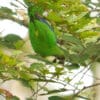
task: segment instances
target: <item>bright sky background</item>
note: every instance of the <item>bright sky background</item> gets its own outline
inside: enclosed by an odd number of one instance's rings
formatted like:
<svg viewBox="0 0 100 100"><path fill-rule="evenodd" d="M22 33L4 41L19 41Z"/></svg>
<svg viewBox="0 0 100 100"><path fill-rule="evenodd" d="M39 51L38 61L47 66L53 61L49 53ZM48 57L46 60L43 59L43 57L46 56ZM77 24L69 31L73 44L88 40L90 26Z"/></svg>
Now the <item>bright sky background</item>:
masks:
<svg viewBox="0 0 100 100"><path fill-rule="evenodd" d="M4 20L2 21L1 19L0 24L0 32L1 32L4 34L0 34L1 35L3 36L10 33L17 34L21 36L21 37L25 37L27 33L27 29L24 27L18 24L8 20ZM0 6L4 6L5 8L5 6L10 8L11 10L11 8L14 9L16 8L12 6L11 6L9 2L13 1L14 2L14 0L0 0ZM16 9L24 9L23 6L19 5L20 7ZM15 3L16 5L17 3L18 2ZM2 32L2 31L3 31L4 32Z"/></svg>

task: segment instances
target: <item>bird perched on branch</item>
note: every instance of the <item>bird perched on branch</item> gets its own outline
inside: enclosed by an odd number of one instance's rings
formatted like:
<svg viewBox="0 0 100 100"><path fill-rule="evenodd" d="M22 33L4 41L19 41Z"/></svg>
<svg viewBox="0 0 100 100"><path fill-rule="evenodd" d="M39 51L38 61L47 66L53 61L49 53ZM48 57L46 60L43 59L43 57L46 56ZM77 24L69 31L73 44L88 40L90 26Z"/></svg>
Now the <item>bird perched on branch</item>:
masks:
<svg viewBox="0 0 100 100"><path fill-rule="evenodd" d="M59 56L64 56L64 52L63 51L57 44L57 39L55 33L52 28L49 24L44 18L39 15L40 13L41 15L42 10L41 8L35 5L34 5L26 0L24 0L28 2L26 3L28 7L28 15L30 20L29 25L29 35L31 43L33 48L36 53L41 55L42 56L56 56L61 57Z"/></svg>

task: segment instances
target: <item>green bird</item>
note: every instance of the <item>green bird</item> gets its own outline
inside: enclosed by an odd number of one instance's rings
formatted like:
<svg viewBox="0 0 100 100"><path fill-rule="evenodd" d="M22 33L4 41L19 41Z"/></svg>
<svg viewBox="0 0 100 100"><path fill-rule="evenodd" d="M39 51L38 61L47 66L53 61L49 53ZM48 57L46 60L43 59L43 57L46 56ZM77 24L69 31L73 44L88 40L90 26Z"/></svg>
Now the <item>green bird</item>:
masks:
<svg viewBox="0 0 100 100"><path fill-rule="evenodd" d="M28 2L28 14L30 19L29 26L29 35L31 43L33 48L36 53L41 55L42 56L56 56L61 57L59 56L64 56L64 52L63 51L57 44L57 39L55 34L52 28L47 22L46 20L42 18L39 14L42 12L40 7L39 7L35 5L29 4Z"/></svg>

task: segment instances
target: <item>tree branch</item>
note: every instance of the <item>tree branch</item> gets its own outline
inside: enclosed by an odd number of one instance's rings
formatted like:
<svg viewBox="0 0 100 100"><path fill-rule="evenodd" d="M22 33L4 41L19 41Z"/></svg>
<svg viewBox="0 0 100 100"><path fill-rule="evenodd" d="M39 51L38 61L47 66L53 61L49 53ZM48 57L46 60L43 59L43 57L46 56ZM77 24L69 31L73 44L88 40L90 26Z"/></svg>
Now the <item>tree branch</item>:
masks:
<svg viewBox="0 0 100 100"><path fill-rule="evenodd" d="M84 87L82 87L84 88L80 90L76 95L80 94L82 92L87 89L98 86L100 85L100 83L97 83L92 85Z"/></svg>
<svg viewBox="0 0 100 100"><path fill-rule="evenodd" d="M20 19L6 13L0 13L0 19L5 20L6 19L11 20L15 22L21 24L19 25L24 25L22 26L28 27L28 20L20 20Z"/></svg>

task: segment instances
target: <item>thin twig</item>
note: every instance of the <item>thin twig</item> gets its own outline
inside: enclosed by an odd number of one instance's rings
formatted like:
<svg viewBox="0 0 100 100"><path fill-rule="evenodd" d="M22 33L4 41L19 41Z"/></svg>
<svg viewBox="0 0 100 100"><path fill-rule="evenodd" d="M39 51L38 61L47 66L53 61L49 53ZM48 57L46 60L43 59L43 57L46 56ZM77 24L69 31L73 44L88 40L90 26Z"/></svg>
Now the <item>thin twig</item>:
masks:
<svg viewBox="0 0 100 100"><path fill-rule="evenodd" d="M34 96L38 94L39 92L40 91L49 83L47 82L42 86L35 92L34 93L32 96Z"/></svg>
<svg viewBox="0 0 100 100"><path fill-rule="evenodd" d="M1 13L0 15L0 19L5 19L3 20L7 19L11 20L20 24L21 25L25 25L23 26L28 27L28 21L26 20L21 20L17 18L13 17L15 16L8 15L4 13Z"/></svg>
<svg viewBox="0 0 100 100"><path fill-rule="evenodd" d="M81 98L87 100L92 100L86 97L84 97L80 95L79 95L75 97Z"/></svg>
<svg viewBox="0 0 100 100"><path fill-rule="evenodd" d="M97 86L99 86L100 84L100 83L97 83L92 85L84 87L82 87L84 88L80 90L76 95L80 94L82 92L87 89Z"/></svg>
<svg viewBox="0 0 100 100"><path fill-rule="evenodd" d="M81 73L87 68L85 68L79 71L79 72L74 75L69 83L71 83L73 80L74 79Z"/></svg>
<svg viewBox="0 0 100 100"><path fill-rule="evenodd" d="M45 84L38 89L36 90L38 91L34 92L35 93L31 96L37 95L35 94L39 94L37 93L42 90L48 83L48 80ZM52 76L50 80L53 78Z"/></svg>
<svg viewBox="0 0 100 100"><path fill-rule="evenodd" d="M91 66L90 65L80 78L79 82L83 79L87 72L90 70Z"/></svg>
<svg viewBox="0 0 100 100"><path fill-rule="evenodd" d="M39 83L37 81L37 92L38 90ZM36 100L37 100L38 96L38 91L36 94ZM34 96L34 95L33 94L33 96Z"/></svg>
<svg viewBox="0 0 100 100"><path fill-rule="evenodd" d="M14 0L16 1L26 8L28 7L20 1L18 0Z"/></svg>

